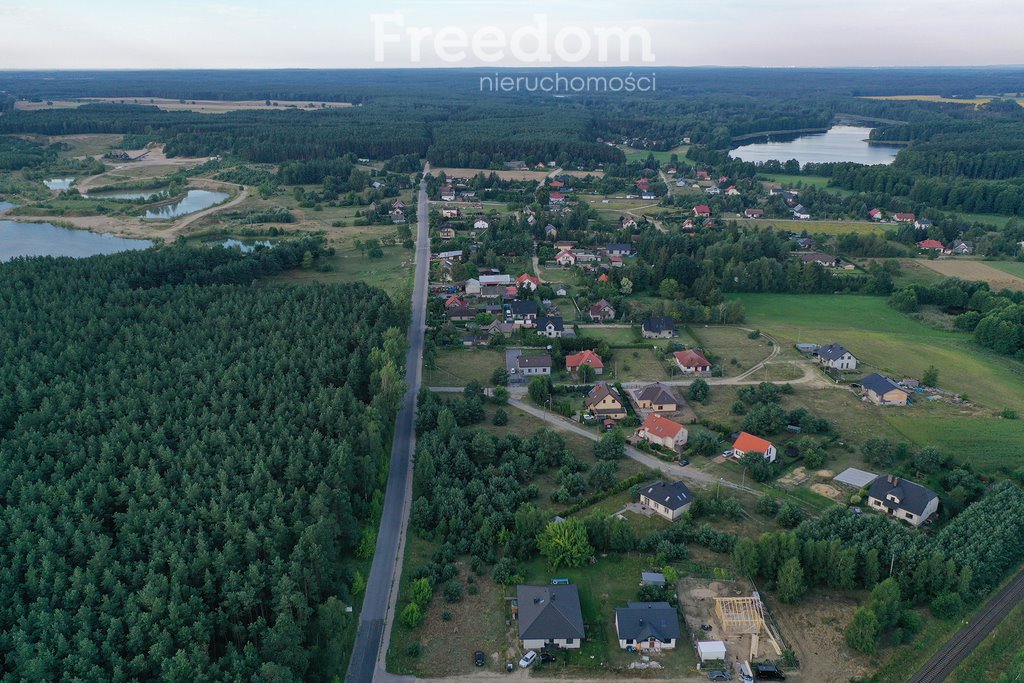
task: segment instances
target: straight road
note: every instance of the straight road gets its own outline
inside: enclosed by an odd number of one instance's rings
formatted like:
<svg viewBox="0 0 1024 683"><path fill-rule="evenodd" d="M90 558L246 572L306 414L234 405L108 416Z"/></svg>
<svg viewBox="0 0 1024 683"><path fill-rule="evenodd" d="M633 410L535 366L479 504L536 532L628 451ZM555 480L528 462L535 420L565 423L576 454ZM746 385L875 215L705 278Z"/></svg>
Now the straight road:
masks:
<svg viewBox="0 0 1024 683"><path fill-rule="evenodd" d="M366 683L370 681L403 680L387 674L385 669L386 653L397 600L412 489L412 467L415 444L415 425L416 399L422 379L422 363L430 258L429 217L425 179L421 182L418 206L418 229L415 262L415 276L412 300L412 316L408 334L409 349L406 361L406 392L397 418L382 516L374 556L369 575L354 647L346 680L353 683ZM424 173L429 173L429 163Z"/></svg>
<svg viewBox="0 0 1024 683"><path fill-rule="evenodd" d="M928 661L914 677L910 679L910 683L940 683L948 678L957 667L991 632L1024 597L1024 571L1021 571L1009 584L987 603L974 619L959 631Z"/></svg>

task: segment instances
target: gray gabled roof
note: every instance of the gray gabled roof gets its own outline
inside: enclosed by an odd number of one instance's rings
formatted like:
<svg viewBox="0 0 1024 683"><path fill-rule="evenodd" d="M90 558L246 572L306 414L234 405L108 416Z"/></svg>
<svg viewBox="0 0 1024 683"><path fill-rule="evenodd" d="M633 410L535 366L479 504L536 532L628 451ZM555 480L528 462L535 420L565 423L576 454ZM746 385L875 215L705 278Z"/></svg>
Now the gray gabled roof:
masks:
<svg viewBox="0 0 1024 683"><path fill-rule="evenodd" d="M864 388L873 392L879 395L883 395L895 389L903 392L909 395L909 392L896 384L890 379L876 373L874 373L862 379L861 384Z"/></svg>
<svg viewBox="0 0 1024 683"><path fill-rule="evenodd" d="M649 318L643 322L642 327L646 332L659 333L665 331L674 331L674 318L667 316L658 316Z"/></svg>
<svg viewBox="0 0 1024 683"><path fill-rule="evenodd" d="M917 515L921 515L930 502L937 497L935 493L921 485L892 475L884 475L878 477L871 485L868 492L869 496L882 502L887 508L903 510ZM899 501L898 503L887 499L890 494L896 497Z"/></svg>
<svg viewBox="0 0 1024 683"><path fill-rule="evenodd" d="M842 346L836 343L832 343L827 346L819 348L817 352L818 356L828 361L833 361L841 358L846 354L850 352Z"/></svg>
<svg viewBox="0 0 1024 683"><path fill-rule="evenodd" d="M533 368L552 367L552 360L551 356L547 354L541 355L520 355L517 359L517 365L521 368Z"/></svg>
<svg viewBox="0 0 1024 683"><path fill-rule="evenodd" d="M562 317L541 317L537 319L537 327L541 329L546 328L549 324L553 325L553 329L556 331L564 331L564 323Z"/></svg>
<svg viewBox="0 0 1024 683"><path fill-rule="evenodd" d="M628 639L640 641L648 640L652 637L662 642L678 639L681 633L678 614L677 610L666 602L628 602L628 608L616 608L616 617L619 639Z"/></svg>
<svg viewBox="0 0 1024 683"><path fill-rule="evenodd" d="M684 483L680 481L668 484L658 481L640 490L640 495L645 496L651 500L657 502L671 510L679 510L693 501L693 495Z"/></svg>
<svg viewBox="0 0 1024 683"><path fill-rule="evenodd" d="M573 584L567 585L517 585L518 620L520 640L584 639L585 633L577 586Z"/></svg>
<svg viewBox="0 0 1024 683"><path fill-rule="evenodd" d="M678 401L668 388L658 382L645 387L637 393L637 400L642 401L649 401L655 404L663 405L666 404L678 404Z"/></svg>
<svg viewBox="0 0 1024 683"><path fill-rule="evenodd" d="M538 307L535 301L513 300L508 304L510 312L514 315L520 315L524 316L529 315L536 315L538 312Z"/></svg>

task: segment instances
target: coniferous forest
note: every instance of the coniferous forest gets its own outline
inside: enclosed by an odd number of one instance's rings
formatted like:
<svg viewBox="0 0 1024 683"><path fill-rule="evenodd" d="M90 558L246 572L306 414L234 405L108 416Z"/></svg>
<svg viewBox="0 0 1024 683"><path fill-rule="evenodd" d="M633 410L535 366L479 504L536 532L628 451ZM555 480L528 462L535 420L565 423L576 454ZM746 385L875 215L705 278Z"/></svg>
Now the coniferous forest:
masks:
<svg viewBox="0 0 1024 683"><path fill-rule="evenodd" d="M376 522L374 492L384 472L394 408L402 392L403 321L384 292L363 285L302 287L260 285L259 278L297 266L316 243L300 240L247 256L224 249L175 248L94 258L17 260L0 268L0 596L0 681L54 680L321 680L334 675L353 579L345 563Z"/></svg>

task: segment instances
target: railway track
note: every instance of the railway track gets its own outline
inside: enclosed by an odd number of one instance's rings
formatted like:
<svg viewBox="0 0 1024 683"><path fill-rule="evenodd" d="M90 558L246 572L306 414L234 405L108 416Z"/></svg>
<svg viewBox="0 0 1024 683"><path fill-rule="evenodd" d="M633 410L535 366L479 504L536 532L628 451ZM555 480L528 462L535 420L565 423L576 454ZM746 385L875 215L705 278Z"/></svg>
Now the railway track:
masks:
<svg viewBox="0 0 1024 683"><path fill-rule="evenodd" d="M910 683L942 683L956 668L989 634L1024 597L1024 571L1021 571L1009 584L987 603L981 612L969 623L960 630L910 679Z"/></svg>

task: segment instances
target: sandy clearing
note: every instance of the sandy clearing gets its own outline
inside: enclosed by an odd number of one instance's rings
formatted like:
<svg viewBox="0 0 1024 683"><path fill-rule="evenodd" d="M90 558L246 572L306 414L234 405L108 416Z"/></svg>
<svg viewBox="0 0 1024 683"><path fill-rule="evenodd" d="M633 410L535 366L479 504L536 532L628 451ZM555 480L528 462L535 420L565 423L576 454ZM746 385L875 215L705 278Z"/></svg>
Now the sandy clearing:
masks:
<svg viewBox="0 0 1024 683"><path fill-rule="evenodd" d="M955 277L967 280L983 281L989 283L993 290L1008 289L1016 291L1024 291L1024 279L999 270L981 261L953 259L923 260L914 261L944 276Z"/></svg>

